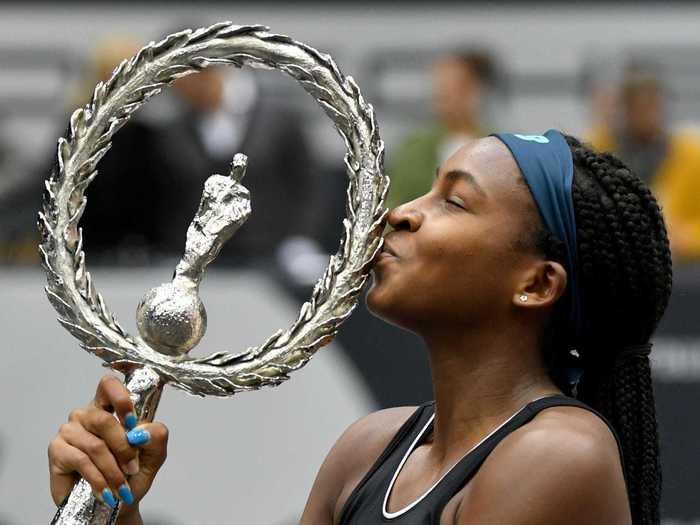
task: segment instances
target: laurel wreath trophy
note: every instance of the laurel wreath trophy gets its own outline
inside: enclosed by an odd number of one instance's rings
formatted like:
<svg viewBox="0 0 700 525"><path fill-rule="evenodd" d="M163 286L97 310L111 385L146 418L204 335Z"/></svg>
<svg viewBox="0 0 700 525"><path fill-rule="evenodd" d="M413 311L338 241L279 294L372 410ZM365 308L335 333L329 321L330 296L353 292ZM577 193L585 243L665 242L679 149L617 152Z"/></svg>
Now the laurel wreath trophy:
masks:
<svg viewBox="0 0 700 525"><path fill-rule="evenodd" d="M331 57L286 36L271 34L265 26L238 26L225 21L209 27L175 33L156 43L152 42L117 67L110 79L97 85L90 103L72 113L68 136L58 140L58 165L47 182L38 223L42 238L39 248L48 283L45 293L58 313L58 321L79 340L81 347L102 359L108 367L123 372L140 420L152 421L165 383L199 396L230 396L238 392L278 385L309 361L317 350L332 340L340 324L352 313L367 277L369 265L383 244L381 234L386 214L384 203L390 180L383 173L383 146L371 106L365 102L353 78L343 76ZM199 209L187 232L185 254L177 266L173 280L148 292L137 308L137 324L140 336L130 336L111 314L87 270L79 220L86 206L85 190L97 174L96 165L110 148L112 137L141 105L176 79L218 63L281 70L297 80L329 115L346 144L345 161L349 178L347 193L347 215L339 247L292 326L274 333L262 345L237 353L219 352L199 359L185 356L199 342L206 328L206 313L197 291L207 265L215 258L224 242L239 228L251 212L248 190L241 185L247 160L244 154L235 155L229 176L213 175L206 181ZM95 498L88 483L81 479L53 518L53 524L113 524L119 508L113 510Z"/></svg>

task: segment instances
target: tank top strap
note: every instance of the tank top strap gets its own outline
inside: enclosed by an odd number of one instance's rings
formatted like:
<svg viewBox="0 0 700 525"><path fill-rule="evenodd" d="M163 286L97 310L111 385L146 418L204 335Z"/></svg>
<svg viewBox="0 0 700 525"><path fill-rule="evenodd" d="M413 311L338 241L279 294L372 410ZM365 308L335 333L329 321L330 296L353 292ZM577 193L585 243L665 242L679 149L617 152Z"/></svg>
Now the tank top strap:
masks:
<svg viewBox="0 0 700 525"><path fill-rule="evenodd" d="M425 438L432 430L434 418L434 403L421 404L402 426L378 459L349 496L342 509L339 521L340 525L374 525L382 523L392 523L396 525L435 525L439 524L444 507L474 476L488 456L507 435L529 422L544 409L557 406L574 406L593 412L605 422L615 437L622 462L622 452L617 434L607 420L597 411L577 399L558 394L534 400L524 406L461 458L445 475L410 505L392 513L386 508L387 501L396 478L405 460L416 447L421 445Z"/></svg>
<svg viewBox="0 0 700 525"><path fill-rule="evenodd" d="M563 395L556 395L539 399L532 402L528 405L533 413L531 419L541 411L547 408L557 406L573 406L581 408L593 413L604 422L612 434L616 442L622 466L623 473L625 473L624 457L620 439L616 431L612 425L602 413L579 400L575 398Z"/></svg>
<svg viewBox="0 0 700 525"><path fill-rule="evenodd" d="M575 398L563 395L556 395L538 399L531 403L531 410L536 411L532 417L542 410L554 406L573 406L581 408L593 413L599 417L606 425L612 434L615 440L617 445L623 472L626 479L626 471L624 461L624 456L621 441L614 427L601 412L590 406Z"/></svg>
<svg viewBox="0 0 700 525"><path fill-rule="evenodd" d="M499 443L511 433L532 420L538 414L545 409L558 406L573 406L587 410L595 414L603 420L615 437L624 473L624 464L620 441L613 427L601 413L582 402L574 398L558 394L537 399L529 403L516 413L500 427L460 460L448 473L443 479L443 483L437 492L436 506L440 511L454 495L462 489L476 473L482 464Z"/></svg>
<svg viewBox="0 0 700 525"><path fill-rule="evenodd" d="M413 442L421 432L434 413L434 400L418 406L409 418L403 424L366 474L353 490L344 505L340 515L339 523L343 524L347 522L347 517L355 511L361 497L366 492L372 493L377 487L367 487L370 481L379 481L377 474L380 469L390 472L391 468L398 465L401 455L400 445ZM386 476L378 476L383 479Z"/></svg>

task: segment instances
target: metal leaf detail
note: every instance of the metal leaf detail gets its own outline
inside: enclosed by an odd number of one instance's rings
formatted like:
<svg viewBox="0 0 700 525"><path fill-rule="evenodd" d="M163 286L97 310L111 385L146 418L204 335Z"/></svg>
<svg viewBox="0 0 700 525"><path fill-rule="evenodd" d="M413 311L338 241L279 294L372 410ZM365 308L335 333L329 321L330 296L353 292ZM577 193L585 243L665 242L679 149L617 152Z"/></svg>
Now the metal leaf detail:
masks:
<svg viewBox="0 0 700 525"><path fill-rule="evenodd" d="M47 278L46 294L57 312L59 322L79 340L83 348L104 360L109 366L123 370L141 366L149 367L167 382L192 394L222 396L279 384L288 378L289 374L305 365L318 349L332 340L340 324L349 316L366 281L369 264L382 245L381 232L386 214L384 203L389 181L383 173L383 148L371 106L365 102L354 80L343 75L330 57L286 36L271 34L264 26L240 26L225 22L194 31L187 30L169 36L157 43L151 42L130 59L120 63L109 80L96 86L91 102L71 115L69 135L58 140L57 167L46 184L38 225L42 238L39 250ZM289 327L274 334L261 345L236 354L220 352L201 358L174 358L156 352L139 338L128 335L107 308L86 267L82 233L78 224L86 205L85 189L97 174L97 164L110 147L112 138L140 106L177 78L194 73L215 63L278 69L294 78L319 104L334 123L347 147L345 159L349 180L347 195L347 214L338 250L315 286L311 297L302 307L297 320Z"/></svg>

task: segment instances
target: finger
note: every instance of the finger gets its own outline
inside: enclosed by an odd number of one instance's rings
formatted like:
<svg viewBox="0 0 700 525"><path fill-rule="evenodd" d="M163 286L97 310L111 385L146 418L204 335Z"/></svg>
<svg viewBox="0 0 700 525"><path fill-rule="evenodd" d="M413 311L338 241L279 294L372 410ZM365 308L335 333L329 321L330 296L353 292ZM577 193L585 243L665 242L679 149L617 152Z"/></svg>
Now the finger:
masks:
<svg viewBox="0 0 700 525"><path fill-rule="evenodd" d="M167 428L163 423L155 422L142 426L148 432L150 437L149 441L140 447L140 455L139 460L142 472L154 476L157 471L165 461L167 456L167 448L169 433Z"/></svg>
<svg viewBox="0 0 700 525"><path fill-rule="evenodd" d="M165 460L167 453L167 447L169 436L168 428L162 423L158 422L147 423L136 428L142 429L148 432L149 438L140 448L140 453L141 461L162 464Z"/></svg>
<svg viewBox="0 0 700 525"><path fill-rule="evenodd" d="M69 465L73 462L70 456L74 453L70 451L71 447L60 437L55 437L49 444L48 449L48 453L51 495L56 505L60 505L62 501L66 498L77 480L77 475L74 468Z"/></svg>
<svg viewBox="0 0 700 525"><path fill-rule="evenodd" d="M76 472L88 482L97 498L111 507L115 507L117 502L104 477L97 466L90 460L89 456L77 448L67 443L62 439L58 438L51 442L49 446L50 478L51 492L54 502L58 505L67 497L77 480Z"/></svg>
<svg viewBox="0 0 700 525"><path fill-rule="evenodd" d="M77 423L69 423L61 427L60 436L67 444L83 453L87 457L82 462L89 462L90 468L94 466L99 471L102 480L106 481L105 486L99 487L101 491L106 487L110 488L113 493L128 494L126 498L132 500L125 475L114 456L105 442L97 436L89 432ZM105 496L105 502L109 503L108 496ZM88 481L91 480L84 475ZM79 470L82 476L83 471Z"/></svg>
<svg viewBox="0 0 700 525"><path fill-rule="evenodd" d="M109 412L114 411L119 419L126 428L133 428L136 424L133 403L130 397L130 393L124 384L117 378L111 375L105 375L101 379L98 385L94 401L95 405Z"/></svg>
<svg viewBox="0 0 700 525"><path fill-rule="evenodd" d="M161 423L156 422L143 425L137 428L143 429L148 432L149 437L148 441L139 447L139 470L138 475L130 477L130 482L134 490L141 494L146 492L149 488L155 476L165 461L167 456L167 446L169 434L166 426Z"/></svg>
<svg viewBox="0 0 700 525"><path fill-rule="evenodd" d="M77 422L88 432L103 440L109 450L116 459L117 463L121 466L122 470L128 474L136 473L130 463L137 458L137 450L131 446L127 440L127 435L122 425L111 414L100 409L94 408L83 412Z"/></svg>

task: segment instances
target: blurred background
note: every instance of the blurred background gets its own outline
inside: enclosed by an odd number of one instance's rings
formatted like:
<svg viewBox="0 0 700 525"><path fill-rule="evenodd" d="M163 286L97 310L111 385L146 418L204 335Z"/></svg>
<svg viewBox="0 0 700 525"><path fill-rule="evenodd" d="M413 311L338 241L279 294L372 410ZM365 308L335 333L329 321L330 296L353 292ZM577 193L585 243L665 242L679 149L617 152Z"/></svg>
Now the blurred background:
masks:
<svg viewBox="0 0 700 525"><path fill-rule="evenodd" d="M0 428L0 525L47 523L54 510L48 494L45 447L70 409L87 402L102 371L58 324L42 289L45 278L38 264L35 222L44 182L53 167L57 138L63 134L71 112L88 101L95 84L143 45L182 28L204 26L221 20L265 25L331 54L344 72L356 78L366 99L374 105L387 150L387 171L392 177L389 206L415 197L428 189L435 167L465 141L497 130L540 132L554 126L617 153L649 183L663 205L670 229L675 265L675 292L653 352L664 470L663 524L700 524L700 456L696 438L700 431L695 404L700 394L700 6L695 3L605 2L565 5L554 2L368 3L291 3L258 1L205 3L28 2L0 5L0 329L4 335L0 387L5 418ZM212 266L202 289L211 327L202 343L203 351L240 350L292 322L338 244L346 188L342 141L316 103L293 81L279 73L217 68L186 78L148 103L118 134L87 194L90 202L82 221L90 270L112 310L132 333L135 307L145 291L169 278L183 248L186 229L199 201L203 181L212 173L225 173L235 151L250 156L245 184L251 191L254 214ZM297 521L318 467L337 436L351 421L379 407L419 403L432 398L425 354L418 339L372 318L361 304L331 346L324 348L310 366L279 388L222 401L196 399L168 390L158 415L172 428L170 458L142 509L148 524L215 524L232 522L287 525Z"/></svg>

